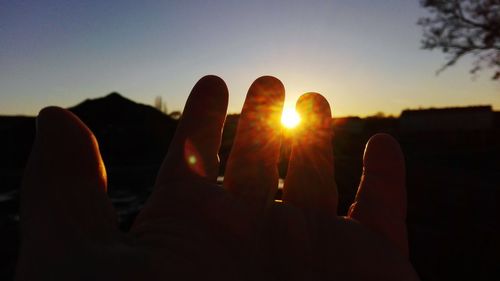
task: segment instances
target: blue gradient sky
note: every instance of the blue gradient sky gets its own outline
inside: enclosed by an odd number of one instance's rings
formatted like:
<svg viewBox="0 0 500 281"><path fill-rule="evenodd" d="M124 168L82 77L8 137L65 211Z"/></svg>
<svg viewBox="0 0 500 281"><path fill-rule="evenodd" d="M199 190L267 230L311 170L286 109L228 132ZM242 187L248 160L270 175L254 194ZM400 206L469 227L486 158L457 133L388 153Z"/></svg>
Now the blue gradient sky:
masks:
<svg viewBox="0 0 500 281"><path fill-rule="evenodd" d="M421 29L415 24L418 17L425 14L416 0L271 1L132 1L19 0L0 2L0 114L19 114L34 115L45 105L72 106L85 99L102 96L112 91L117 91L129 98L142 103L153 104L155 96L162 96L170 110L181 110L190 90L199 78L206 74L217 74L225 80L230 90L229 112L240 112L248 86L260 75L274 75L282 80L287 90L287 106L293 105L300 94L309 91L320 92L328 98L335 116L356 115L366 116L380 111L397 115L405 108L492 104L496 110L500 110L500 83L490 81L491 72L483 72L474 81L469 74L470 60L464 60L454 67L435 77L435 72L445 60L441 53L420 50Z"/></svg>

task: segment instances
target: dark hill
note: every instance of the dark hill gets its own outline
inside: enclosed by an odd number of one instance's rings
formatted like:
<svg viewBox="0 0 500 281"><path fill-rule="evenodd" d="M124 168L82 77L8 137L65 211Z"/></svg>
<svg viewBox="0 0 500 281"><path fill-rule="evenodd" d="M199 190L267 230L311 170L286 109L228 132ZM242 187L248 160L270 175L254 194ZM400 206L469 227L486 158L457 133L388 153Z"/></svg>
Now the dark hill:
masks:
<svg viewBox="0 0 500 281"><path fill-rule="evenodd" d="M20 176L18 170L24 167L32 145L35 134L35 117L15 116L0 116L0 179L5 185L7 175L11 175ZM0 191L8 187L0 185Z"/></svg>
<svg viewBox="0 0 500 281"><path fill-rule="evenodd" d="M160 164L167 149L176 127L177 122L173 119L152 107L134 102L116 93L112 93L102 98L90 99L68 109L81 118L94 133L99 142L102 155L107 165L119 165L119 166Z"/></svg>
<svg viewBox="0 0 500 281"><path fill-rule="evenodd" d="M112 93L104 97L95 99L89 99L68 109L80 117L94 133L99 142L101 153L108 168L128 166L156 166L160 164L165 154L178 122L152 107L142 104L136 103L116 93ZM2 183L0 190L10 190L19 186L21 176L35 136L35 117L0 116L0 179Z"/></svg>

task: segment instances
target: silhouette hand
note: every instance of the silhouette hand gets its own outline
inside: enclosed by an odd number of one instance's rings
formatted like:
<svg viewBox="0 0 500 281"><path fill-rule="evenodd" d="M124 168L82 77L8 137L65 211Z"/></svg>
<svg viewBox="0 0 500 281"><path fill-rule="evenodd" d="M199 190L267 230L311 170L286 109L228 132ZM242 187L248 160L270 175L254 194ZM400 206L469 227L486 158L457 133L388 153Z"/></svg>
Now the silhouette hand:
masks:
<svg viewBox="0 0 500 281"><path fill-rule="evenodd" d="M37 119L37 136L24 178L21 201L21 220L22 244L17 272L17 280L116 280L159 279L188 280L203 279L234 280L296 280L332 278L345 279L389 279L400 280L416 278L405 256L406 238L404 231L404 199L402 159L396 143L384 136L376 138L367 147L365 162L367 172L350 215L374 230L367 230L353 219L336 217L336 192L333 177L333 155L326 143L332 135L316 121L330 114L328 104L319 95L307 95L298 102L310 100L322 110L306 112L306 122L313 130L312 142L299 133L293 149L288 178L285 183L284 204L275 204L272 199L276 190L278 177L276 169L280 143L278 126L284 95L284 88L276 78L260 77L250 88L240 119L232 151L228 161L223 189L215 185L218 169L218 151L227 104L227 87L218 77L208 76L201 79L192 90L168 153L158 175L154 191L129 233L122 233L118 230L114 211L106 195L106 176L95 138L86 126L70 112L57 108L44 108ZM384 240L383 234L403 250L403 256ZM387 152L385 163L375 160ZM377 208L382 201L388 211ZM375 193L381 188L387 188L386 192Z"/></svg>
<svg viewBox="0 0 500 281"><path fill-rule="evenodd" d="M166 157L157 177L154 192L132 227L129 234L118 231L115 211L106 195L106 172L93 134L75 115L63 109L51 107L42 110L37 119L37 136L26 170L21 193L21 221L22 243L17 271L17 280L164 280L169 278L173 280L261 280L274 279L277 275L287 278L291 269L298 271L288 280L301 279L301 274L305 274L302 248L305 226L296 223L295 214L282 208L267 208L268 194L277 187L276 165L280 143L278 126L285 89L277 79L269 77L260 78L250 88L239 124L238 134L229 161L224 189L216 185L218 170L218 150L220 145L222 127L225 119L228 95L225 83L218 77L206 76L197 83L192 91ZM268 256L259 249L271 243L275 249L285 248L287 255L281 262L295 266L281 270L279 265L267 265L258 258ZM287 236L276 245L266 238L270 232L266 230L272 222L275 235L280 228ZM251 205L239 198L234 198L225 190L241 193L241 198L254 194L260 205ZM280 216L292 219L288 220L272 219Z"/></svg>

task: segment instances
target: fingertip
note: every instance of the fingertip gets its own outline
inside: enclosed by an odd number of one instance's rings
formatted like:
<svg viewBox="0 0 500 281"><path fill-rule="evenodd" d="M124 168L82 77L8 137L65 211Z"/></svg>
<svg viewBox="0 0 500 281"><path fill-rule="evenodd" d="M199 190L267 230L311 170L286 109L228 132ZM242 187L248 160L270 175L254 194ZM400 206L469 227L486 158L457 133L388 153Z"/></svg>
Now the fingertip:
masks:
<svg viewBox="0 0 500 281"><path fill-rule="evenodd" d="M53 120L58 120L65 117L65 110L59 107L55 106L50 106L43 108L40 110L36 119L36 127L38 132L43 131L52 121Z"/></svg>
<svg viewBox="0 0 500 281"><path fill-rule="evenodd" d="M198 81L217 81L222 84L225 84L224 80L220 77L216 75L212 74L208 74L204 76Z"/></svg>
<svg viewBox="0 0 500 281"><path fill-rule="evenodd" d="M102 161L100 156L98 143L92 131L73 113L66 109L55 106L50 106L42 109L39 113L36 120L37 132L37 139L47 151L53 151L54 154L63 154L62 152L68 149L75 150L75 146L81 148L81 151L75 151L83 155L88 149L94 157L99 160L100 165L102 165ZM85 158L90 157L88 154Z"/></svg>
<svg viewBox="0 0 500 281"><path fill-rule="evenodd" d="M264 93L267 97L268 96L274 97L273 101L280 100L284 100L285 92L285 88L283 84L280 80L275 77L271 76L261 76L254 81L250 87L250 93L254 92L260 94Z"/></svg>
<svg viewBox="0 0 500 281"><path fill-rule="evenodd" d="M278 134L281 127L281 117L285 96L285 89L280 80L272 76L263 76L256 79L249 88L241 113L238 128L239 135L246 134L258 127L259 133L260 134L259 138L264 139L272 137Z"/></svg>
<svg viewBox="0 0 500 281"><path fill-rule="evenodd" d="M42 108L39 113L37 117L37 121L43 123L49 120L53 121L52 120L56 121L59 120L63 120L67 118L74 118L78 119L74 114L67 110L63 108L55 106L47 106L49 107Z"/></svg>
<svg viewBox="0 0 500 281"><path fill-rule="evenodd" d="M404 156L397 140L390 135L385 133L378 133L370 138L367 143L365 148L363 160L364 168L371 172L391 172L389 173L399 172L402 168L404 171Z"/></svg>
<svg viewBox="0 0 500 281"><path fill-rule="evenodd" d="M227 87L225 82L221 77L214 75L206 75L201 78L200 78L196 84L199 85L209 85L212 87L217 87L221 89L225 89L227 93Z"/></svg>
<svg viewBox="0 0 500 281"><path fill-rule="evenodd" d="M41 109L38 114L38 117L45 116L53 114L58 114L58 112L64 111L64 109L56 106L48 106Z"/></svg>
<svg viewBox="0 0 500 281"><path fill-rule="evenodd" d="M284 90L284 86L282 82L277 78L273 76L268 75L264 75L256 79L253 84L256 84L270 88L274 88L278 90Z"/></svg>
<svg viewBox="0 0 500 281"><path fill-rule="evenodd" d="M188 99L188 103L193 97L198 100L202 101L203 103L210 102L209 105L218 109L222 108L224 111L227 106L229 95L227 85L223 79L215 75L206 75L199 79L195 85ZM204 98L198 97L201 95L205 95Z"/></svg>
<svg viewBox="0 0 500 281"><path fill-rule="evenodd" d="M313 92L309 92L300 96L296 104L296 108L299 113L308 115L313 113L322 114L320 115L331 117L331 111L329 103L325 97L318 93Z"/></svg>
<svg viewBox="0 0 500 281"><path fill-rule="evenodd" d="M325 97L318 93L310 92L302 95L298 100L296 104L296 109L302 120L301 127L307 131L306 136L311 132L308 131L321 129L322 131L329 130L331 126L331 111L330 106L328 102Z"/></svg>
<svg viewBox="0 0 500 281"><path fill-rule="evenodd" d="M51 132L55 133L62 134L69 132L68 129L73 129L70 131L84 133L93 137L92 133L82 121L75 115L71 112L65 109L55 106L50 106L42 109L39 113L36 119L36 128L38 133L47 133Z"/></svg>
<svg viewBox="0 0 500 281"><path fill-rule="evenodd" d="M333 133L331 125L331 119L332 121L330 106L325 97L318 93L310 92L302 95L297 101L296 106L296 110L300 117L301 121L294 135L294 138L302 142L313 143L323 142L330 143Z"/></svg>

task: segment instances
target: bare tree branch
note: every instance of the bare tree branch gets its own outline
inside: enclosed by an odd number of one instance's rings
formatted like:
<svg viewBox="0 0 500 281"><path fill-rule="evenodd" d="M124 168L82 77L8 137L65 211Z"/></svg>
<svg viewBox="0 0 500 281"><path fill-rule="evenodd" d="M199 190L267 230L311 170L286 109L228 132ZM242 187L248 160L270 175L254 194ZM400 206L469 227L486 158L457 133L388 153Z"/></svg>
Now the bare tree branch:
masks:
<svg viewBox="0 0 500 281"><path fill-rule="evenodd" d="M492 80L500 80L500 48L500 0L421 0L421 6L430 12L430 16L420 18L418 23L423 29L422 48L430 50L437 48L449 55L446 62L437 72L437 74L452 66L463 57L467 55L477 58L473 63L473 67L470 72L474 74L481 70L488 68L493 70Z"/></svg>

